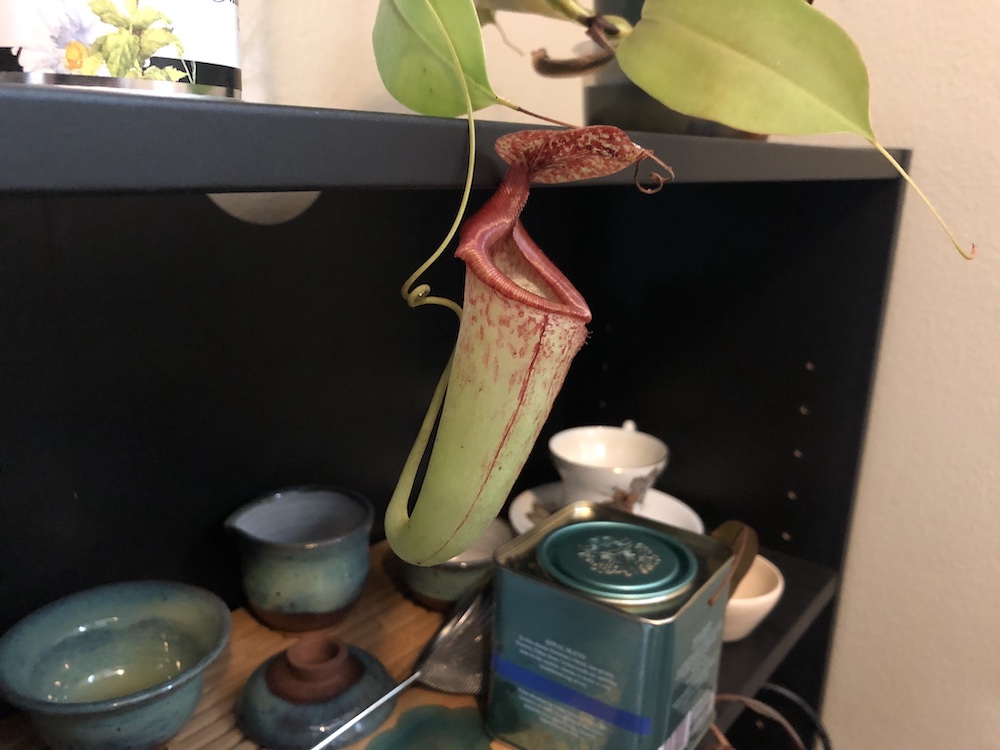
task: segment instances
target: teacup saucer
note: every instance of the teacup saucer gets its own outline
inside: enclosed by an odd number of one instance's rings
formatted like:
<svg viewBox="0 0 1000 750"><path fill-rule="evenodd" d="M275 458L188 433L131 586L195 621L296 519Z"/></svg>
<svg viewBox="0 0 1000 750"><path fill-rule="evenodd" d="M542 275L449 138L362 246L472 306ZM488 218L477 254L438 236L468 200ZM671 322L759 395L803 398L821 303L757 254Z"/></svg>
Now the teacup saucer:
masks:
<svg viewBox="0 0 1000 750"><path fill-rule="evenodd" d="M633 512L637 515L659 522L701 534L704 533L704 523L698 514L686 504L674 497L652 487L647 492L642 502L636 505ZM522 492L511 503L508 510L509 520L516 533L520 534L535 526L535 521L530 518L536 503L543 508L554 508L558 506L562 489L561 482L553 482Z"/></svg>

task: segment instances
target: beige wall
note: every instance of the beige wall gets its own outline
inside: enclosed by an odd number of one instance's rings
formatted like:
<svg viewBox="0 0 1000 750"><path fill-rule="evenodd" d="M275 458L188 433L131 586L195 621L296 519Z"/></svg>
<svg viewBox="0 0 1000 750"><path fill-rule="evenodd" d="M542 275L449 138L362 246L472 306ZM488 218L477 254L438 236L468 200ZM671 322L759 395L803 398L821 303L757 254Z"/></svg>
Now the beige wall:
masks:
<svg viewBox="0 0 1000 750"><path fill-rule="evenodd" d="M995 142L1000 115L1000 4L990 0L882 0L875 2L816 0L816 5L840 22L858 42L870 68L873 90L873 120L884 144L915 149L913 174L962 238L982 245L978 261L962 262L915 194L907 198L892 286L824 714L838 750L1000 748L1000 449L1000 149ZM242 0L241 4L247 99L358 109L401 111L381 90L370 49L369 36L376 2ZM488 32L493 88L524 106L573 122L581 120L579 89L574 83L541 81L529 73L526 61L503 46L494 30ZM535 27L510 17L504 27L527 51L546 42ZM562 35L550 46L554 52L568 51L576 37ZM276 9L293 7L297 16L284 18ZM510 114L498 109L485 117L510 119Z"/></svg>
<svg viewBox="0 0 1000 750"><path fill-rule="evenodd" d="M825 714L841 750L872 748L1000 748L1000 594L992 583L1000 573L1000 244L1000 178L996 138L1000 104L1000 4L994 2L905 0L860 3L843 0L816 0L857 40L869 65L873 89L873 122L885 142L914 148L913 175L961 237L981 244L980 258L965 263L948 246L929 213L912 192L906 201L846 574L842 608L838 619Z"/></svg>

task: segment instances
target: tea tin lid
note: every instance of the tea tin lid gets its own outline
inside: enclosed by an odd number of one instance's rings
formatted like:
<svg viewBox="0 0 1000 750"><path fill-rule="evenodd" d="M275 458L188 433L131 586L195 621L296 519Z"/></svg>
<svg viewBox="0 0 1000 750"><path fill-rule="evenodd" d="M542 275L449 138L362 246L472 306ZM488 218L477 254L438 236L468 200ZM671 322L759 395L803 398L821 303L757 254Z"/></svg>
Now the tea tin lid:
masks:
<svg viewBox="0 0 1000 750"><path fill-rule="evenodd" d="M552 578L566 586L602 600L619 602L626 605L664 601L685 591L694 579L698 565L693 553L682 543L655 529L617 521L587 521L556 529L543 540L536 552L539 565Z"/></svg>

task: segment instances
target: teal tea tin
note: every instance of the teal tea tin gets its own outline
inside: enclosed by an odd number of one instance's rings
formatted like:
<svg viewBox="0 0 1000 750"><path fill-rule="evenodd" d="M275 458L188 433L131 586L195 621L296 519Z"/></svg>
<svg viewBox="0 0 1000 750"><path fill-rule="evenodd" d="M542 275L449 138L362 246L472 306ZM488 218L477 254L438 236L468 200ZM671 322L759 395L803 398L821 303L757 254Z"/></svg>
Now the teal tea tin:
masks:
<svg viewBox="0 0 1000 750"><path fill-rule="evenodd" d="M731 559L730 549L716 539L657 523L598 503L586 502L567 506L497 550L495 557L496 616L487 724L494 736L521 750L684 750L694 747L707 732L715 716L714 704Z"/></svg>

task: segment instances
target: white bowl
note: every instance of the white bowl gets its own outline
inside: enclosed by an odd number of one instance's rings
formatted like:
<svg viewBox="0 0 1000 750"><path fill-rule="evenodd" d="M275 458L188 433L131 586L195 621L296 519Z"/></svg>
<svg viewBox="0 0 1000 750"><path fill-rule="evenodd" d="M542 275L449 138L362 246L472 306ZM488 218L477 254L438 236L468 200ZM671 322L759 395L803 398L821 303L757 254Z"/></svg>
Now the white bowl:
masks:
<svg viewBox="0 0 1000 750"><path fill-rule="evenodd" d="M560 431L551 437L548 444L551 459L562 480L564 492L563 504L589 500L608 501L618 492L632 494L634 502L640 502L667 465L669 450L664 442L652 435L638 431L633 422L627 420L623 426L581 426Z"/></svg>
<svg viewBox="0 0 1000 750"><path fill-rule="evenodd" d="M771 562L758 554L748 571L734 592L726 607L723 632L723 642L737 641L749 635L775 607L784 590L784 579L779 569Z"/></svg>

